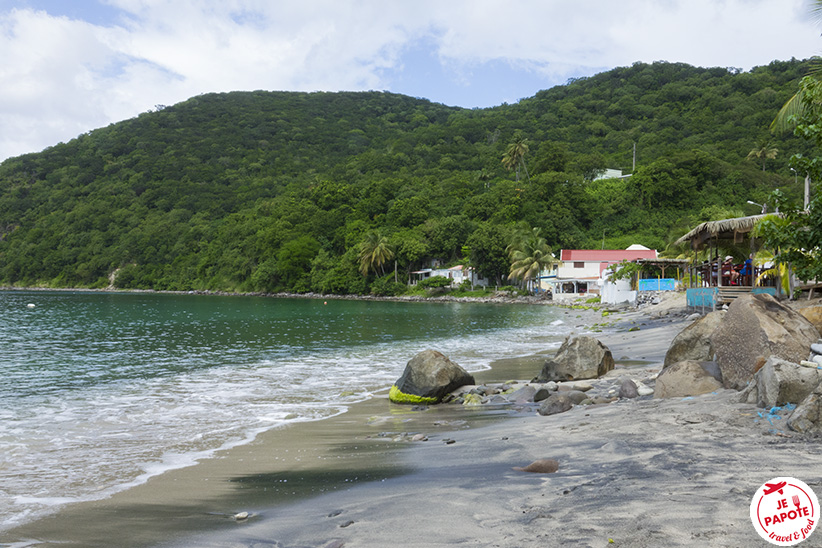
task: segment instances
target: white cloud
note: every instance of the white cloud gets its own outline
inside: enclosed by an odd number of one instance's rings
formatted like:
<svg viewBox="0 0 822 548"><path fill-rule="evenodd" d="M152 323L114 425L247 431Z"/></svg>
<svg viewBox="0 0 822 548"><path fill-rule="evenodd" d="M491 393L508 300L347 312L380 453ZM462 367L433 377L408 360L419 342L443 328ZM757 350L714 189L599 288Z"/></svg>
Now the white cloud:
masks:
<svg viewBox="0 0 822 548"><path fill-rule="evenodd" d="M490 63L500 62L543 77L547 87L573 76L589 75L604 68L658 60L679 61L702 66L734 66L746 69L778 59L803 58L820 51L819 29L807 14L807 0L589 0L581 3L562 0L526 0L504 3L488 0L415 1L355 0L311 0L271 2L267 0L105 0L108 11L116 15L94 24L22 8L0 13L0 154L0 158L41 149L94 128L135 115L157 104L172 104L200 93L246 89L311 90L389 89L405 69L403 55L414 44L431 44L453 83L466 84ZM523 89L518 96L532 95L536 89ZM467 96L462 104L473 107L474 100ZM470 94L470 84L458 88ZM429 96L436 96L434 79Z"/></svg>

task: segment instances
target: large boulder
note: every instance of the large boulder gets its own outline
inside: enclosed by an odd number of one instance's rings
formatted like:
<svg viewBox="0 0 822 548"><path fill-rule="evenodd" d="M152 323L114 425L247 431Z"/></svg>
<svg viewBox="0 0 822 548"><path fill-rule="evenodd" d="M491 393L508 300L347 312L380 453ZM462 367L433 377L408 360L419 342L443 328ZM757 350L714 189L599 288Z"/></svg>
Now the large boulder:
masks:
<svg viewBox="0 0 822 548"><path fill-rule="evenodd" d="M822 335L822 305L816 305L814 306L808 307L800 309L799 311L817 330Z"/></svg>
<svg viewBox="0 0 822 548"><path fill-rule="evenodd" d="M713 376L700 362L693 360L683 360L663 369L656 379L654 394L654 398L668 398L694 396L713 392L722 389L722 383Z"/></svg>
<svg viewBox="0 0 822 548"><path fill-rule="evenodd" d="M714 351L712 340L712 335L723 321L726 311L720 310L708 314L698 319L679 333L673 340L666 354L663 367L666 368L674 364L685 360L704 361L713 361Z"/></svg>
<svg viewBox="0 0 822 548"><path fill-rule="evenodd" d="M593 337L572 335L565 340L553 359L547 360L535 382L564 381L597 378L614 369L615 363L609 348Z"/></svg>
<svg viewBox="0 0 822 548"><path fill-rule="evenodd" d="M796 363L808 357L810 345L818 340L819 334L816 329L805 317L780 303L773 297L767 294L743 295L731 304L721 324L711 337L717 360L720 366L725 387L729 388L742 389L752 380L755 372L772 356Z"/></svg>
<svg viewBox="0 0 822 548"><path fill-rule="evenodd" d="M426 350L416 355L408 362L402 375L399 379L391 388L389 394L389 400L396 403L413 404L421 404L439 403L445 395L462 386L475 384L474 377L468 373L460 366L449 359L441 353L434 350Z"/></svg>
<svg viewBox="0 0 822 548"><path fill-rule="evenodd" d="M822 382L822 369L805 367L771 356L754 376L754 382L743 392L743 401L756 404L760 407L768 408L784 405L788 403L799 404Z"/></svg>
<svg viewBox="0 0 822 548"><path fill-rule="evenodd" d="M822 385L818 385L798 406L791 415L787 422L789 428L798 432L817 435L822 434Z"/></svg>

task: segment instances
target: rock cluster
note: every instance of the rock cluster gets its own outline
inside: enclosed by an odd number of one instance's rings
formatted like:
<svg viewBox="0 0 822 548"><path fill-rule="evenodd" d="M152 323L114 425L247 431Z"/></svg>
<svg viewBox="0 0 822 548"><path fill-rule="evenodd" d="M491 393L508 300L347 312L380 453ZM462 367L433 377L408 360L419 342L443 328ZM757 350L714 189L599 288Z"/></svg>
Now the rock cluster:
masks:
<svg viewBox="0 0 822 548"><path fill-rule="evenodd" d="M820 333L807 317L785 306L768 294L741 296L728 309L698 317L674 339L666 354L662 370L657 376L647 369L644 376L636 371L617 370L610 349L594 337L569 336L554 357L546 360L538 376L529 383L512 382L477 386L472 376L439 352L428 350L414 357L391 391L390 398L393 402L422 404L448 402L465 405L497 405L535 411L544 416L565 412L575 406L608 404L622 400L651 397L660 398L690 397L726 389L741 390L741 401L763 407L792 409L787 426L798 432L822 435L822 341Z"/></svg>

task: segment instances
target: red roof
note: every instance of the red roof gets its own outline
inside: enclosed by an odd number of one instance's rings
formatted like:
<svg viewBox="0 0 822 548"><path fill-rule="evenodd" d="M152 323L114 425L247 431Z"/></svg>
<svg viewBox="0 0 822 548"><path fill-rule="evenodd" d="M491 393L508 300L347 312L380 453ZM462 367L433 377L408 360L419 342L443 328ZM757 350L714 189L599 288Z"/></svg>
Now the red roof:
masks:
<svg viewBox="0 0 822 548"><path fill-rule="evenodd" d="M657 258L657 252L654 250L568 250L562 249L560 257L561 261L605 262L619 262L624 260L631 261L638 259L653 259Z"/></svg>

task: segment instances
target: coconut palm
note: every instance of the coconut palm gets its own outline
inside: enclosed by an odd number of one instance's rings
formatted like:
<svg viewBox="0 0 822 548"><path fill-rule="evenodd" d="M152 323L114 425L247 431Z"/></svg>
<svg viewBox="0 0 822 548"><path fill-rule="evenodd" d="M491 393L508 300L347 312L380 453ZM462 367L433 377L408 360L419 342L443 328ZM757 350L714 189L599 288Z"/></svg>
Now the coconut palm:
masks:
<svg viewBox="0 0 822 548"><path fill-rule="evenodd" d="M389 261L394 257L393 247L390 243L389 239L379 231L375 230L365 234L364 238L360 243L358 257L360 264L360 272L365 276L371 271L378 272L384 275L384 264Z"/></svg>
<svg viewBox="0 0 822 548"><path fill-rule="evenodd" d="M757 159L762 161L762 170L765 171L765 163L767 159L775 159L778 153L778 149L774 147L770 139L761 139L757 144L755 148L750 151L747 156L747 159Z"/></svg>
<svg viewBox="0 0 822 548"><path fill-rule="evenodd" d="M804 115L819 112L822 108L822 104L813 98L812 87L822 81L822 65L816 57L808 76L802 79L799 91L784 104L771 124L771 131L776 132L783 132L793 128L795 124L795 119ZM813 17L822 22L822 0L813 0L810 10Z"/></svg>
<svg viewBox="0 0 822 548"><path fill-rule="evenodd" d="M508 279L519 280L525 283L533 282L543 270L557 262L544 238L539 236L539 228L534 228L531 232L525 235L521 234L516 234L507 249L511 263Z"/></svg>
<svg viewBox="0 0 822 548"><path fill-rule="evenodd" d="M524 160L525 156L529 150L527 140L521 134L517 133L514 138L513 142L509 144L501 161L508 171L515 170L517 183L520 178L520 167L524 170L527 179L530 183L530 178Z"/></svg>

